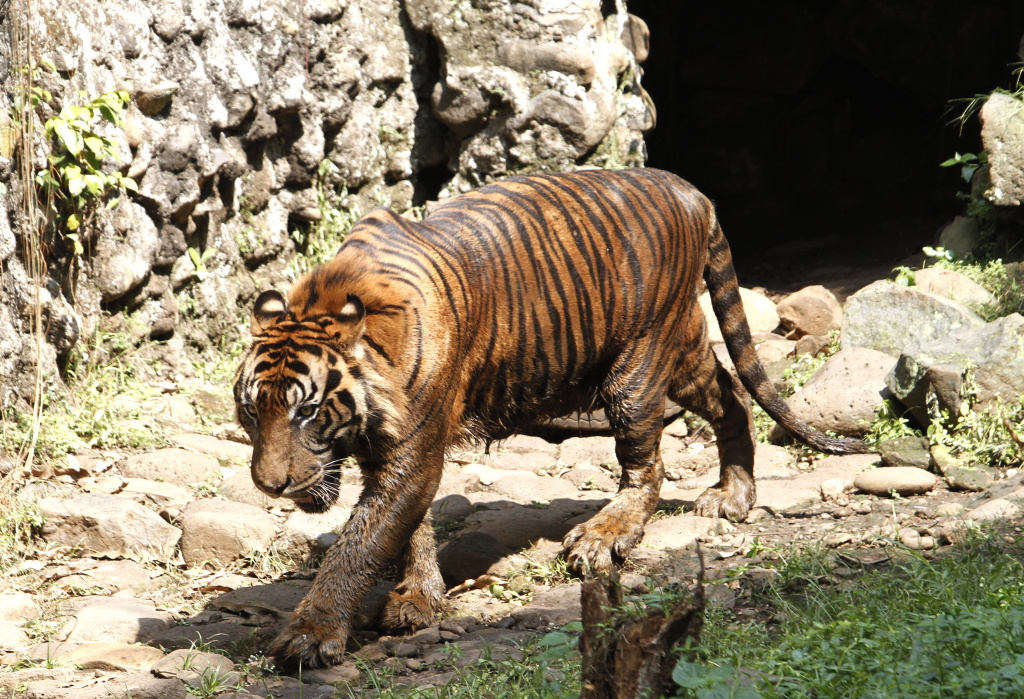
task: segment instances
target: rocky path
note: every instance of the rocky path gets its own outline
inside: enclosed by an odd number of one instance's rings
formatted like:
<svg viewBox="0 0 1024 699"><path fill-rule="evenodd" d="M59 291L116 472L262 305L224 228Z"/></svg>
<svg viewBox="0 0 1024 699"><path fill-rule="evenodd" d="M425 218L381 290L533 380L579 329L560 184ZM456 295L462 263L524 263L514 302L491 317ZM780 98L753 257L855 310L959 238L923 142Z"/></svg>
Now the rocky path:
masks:
<svg viewBox="0 0 1024 699"><path fill-rule="evenodd" d="M365 683L356 661L411 685L436 686L481 658L516 658L524 642L579 618L579 583L568 577L558 555L563 534L598 510L617 488L618 469L611 437L572 438L556 445L535 437L516 437L485 451L470 450L452 454L432 509L452 610L437 625L403 637L379 637L368 622L390 583L379 583L363 606L364 628L353 635L353 660L334 668L280 676L262 653L309 585L320 555L336 538L360 492L358 469L345 470L338 505L323 515L308 515L255 491L247 467L251 450L231 423L195 430L196 417L223 396L222 388L187 380L173 387L149 413L170 434L168 446L142 454L114 450L81 452L25 483L15 498L16 509L32 504L40 515L33 547L0 583L0 693L37 699L109 697L262 696L312 698L334 696L339 686ZM695 580L699 545L707 562L712 597L742 618L754 616L746 583L774 575L769 562L801 545L832 549L847 571L884 563L893 545L918 550L927 557L956 542L967 523L1018 519L1018 500L1024 497L1024 474L952 464L944 453L912 439L884 444L880 454L823 457L797 448L760 444L757 453L758 502L745 522L736 524L692 515L694 498L717 479L717 450L707 430L680 420L667 429L661 445L667 473L660 506L624 568L624 583L631 587ZM850 346L835 354L792 402L806 417L843 415L853 430L864 430L854 404L865 401L869 418L896 359L880 350ZM768 363L800 351L795 340L760 334L759 351ZM784 302L764 323L771 329L794 314Z"/></svg>

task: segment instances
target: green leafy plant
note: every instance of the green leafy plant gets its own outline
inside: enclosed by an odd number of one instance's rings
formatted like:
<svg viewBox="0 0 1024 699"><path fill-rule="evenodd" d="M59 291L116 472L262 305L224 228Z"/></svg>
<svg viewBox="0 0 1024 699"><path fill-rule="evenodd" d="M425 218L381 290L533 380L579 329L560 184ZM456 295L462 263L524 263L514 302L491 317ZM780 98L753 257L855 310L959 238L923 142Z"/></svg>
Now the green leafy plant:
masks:
<svg viewBox="0 0 1024 699"><path fill-rule="evenodd" d="M47 199L50 214L55 224L74 244L76 253L81 254L83 250L76 231L90 220L103 201L107 200L107 209L117 205L118 197L108 198L112 193L122 190L138 191L137 183L116 170L104 169L104 162L108 157L118 161L115 140L97 131L99 124L106 122L118 128L124 128L123 112L131 99L126 91L113 91L98 96L82 104L66 104L57 115L49 118L44 125L44 132L52 147L47 167L36 172L36 181ZM47 93L40 95L40 99L50 97ZM85 93L78 94L85 101Z"/></svg>
<svg viewBox="0 0 1024 699"><path fill-rule="evenodd" d="M187 251L190 259L193 262L194 268L193 276L201 282L207 278L208 274L206 263L215 253L214 248L207 248L201 253L195 248L189 247Z"/></svg>
<svg viewBox="0 0 1024 699"><path fill-rule="evenodd" d="M917 434L916 430L910 425L910 421L905 417L906 413L895 402L885 399L875 410L875 418L871 423L868 434L864 437L864 441L871 446L878 444L879 442Z"/></svg>
<svg viewBox="0 0 1024 699"><path fill-rule="evenodd" d="M987 163L987 154L984 150L977 154L971 153L967 153L961 154L957 152L954 156L940 163L940 167L953 167L959 165L961 168L961 176L964 181L969 184L974 174L980 166Z"/></svg>
<svg viewBox="0 0 1024 699"><path fill-rule="evenodd" d="M1017 396L1005 404L998 396L983 410L975 410L978 391L973 369L969 366L964 374L961 390L961 408L954 422L945 411L929 425L927 433L931 443L950 447L956 455L970 463L1007 467L1024 463L1024 396Z"/></svg>

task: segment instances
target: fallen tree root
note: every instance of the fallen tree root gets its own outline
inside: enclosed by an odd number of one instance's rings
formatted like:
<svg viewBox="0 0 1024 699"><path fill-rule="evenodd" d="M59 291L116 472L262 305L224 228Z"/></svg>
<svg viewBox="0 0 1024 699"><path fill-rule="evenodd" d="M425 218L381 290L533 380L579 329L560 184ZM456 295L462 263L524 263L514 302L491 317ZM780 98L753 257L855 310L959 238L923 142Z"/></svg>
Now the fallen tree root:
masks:
<svg viewBox="0 0 1024 699"><path fill-rule="evenodd" d="M582 658L582 686L581 699L632 699L640 697L656 697L668 694L672 686L671 676L676 660L670 650L690 638L696 647L703 619L704 606L703 563L701 559L701 575L692 596L684 596L671 601L671 609L651 608L645 616L624 615L622 608L622 589L617 575L589 577L582 585L581 595L583 628L580 643Z"/></svg>

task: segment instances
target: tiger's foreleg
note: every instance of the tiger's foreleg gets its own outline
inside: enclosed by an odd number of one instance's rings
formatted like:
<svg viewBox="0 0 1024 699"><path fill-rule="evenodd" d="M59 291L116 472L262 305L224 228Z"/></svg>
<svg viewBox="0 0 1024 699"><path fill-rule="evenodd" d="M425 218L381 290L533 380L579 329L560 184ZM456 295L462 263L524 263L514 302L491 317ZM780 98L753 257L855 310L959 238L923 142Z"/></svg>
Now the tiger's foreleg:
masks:
<svg viewBox="0 0 1024 699"><path fill-rule="evenodd" d="M389 593L379 614L379 624L384 630L417 629L429 626L434 622L436 615L445 609L445 586L438 566L437 555L432 519L428 511L399 556L399 582L394 591Z"/></svg>
<svg viewBox="0 0 1024 699"><path fill-rule="evenodd" d="M655 356L645 356L639 351L631 356L630 365L612 371L614 377L601 392L616 440L616 457L622 468L619 491L595 516L573 528L563 540L566 557L574 567L599 572L608 572L617 564L622 562L643 535L643 528L658 504L665 471L659 450L663 423L665 386L649 374Z"/></svg>
<svg viewBox="0 0 1024 699"><path fill-rule="evenodd" d="M684 350L678 362L669 393L671 399L709 422L714 432L719 450L720 466L720 481L700 495L695 502L695 514L707 517L722 517L742 522L757 499L753 472L754 466L755 437L749 396L739 383L719 362L709 346L703 315L698 311L692 314L685 333Z"/></svg>
<svg viewBox="0 0 1024 699"><path fill-rule="evenodd" d="M285 662L310 668L342 662L354 615L367 591L410 542L424 518L437 487L443 466L443 449L439 448L429 455L380 465L366 478L364 490L340 538L327 553L311 589L296 608L284 630L273 642L270 653Z"/></svg>

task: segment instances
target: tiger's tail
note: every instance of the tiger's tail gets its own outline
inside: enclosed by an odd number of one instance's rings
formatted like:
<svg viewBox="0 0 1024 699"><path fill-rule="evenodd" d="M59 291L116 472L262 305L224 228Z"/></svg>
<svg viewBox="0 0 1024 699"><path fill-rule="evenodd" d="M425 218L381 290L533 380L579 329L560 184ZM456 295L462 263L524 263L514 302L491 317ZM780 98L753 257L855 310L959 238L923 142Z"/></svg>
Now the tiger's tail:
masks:
<svg viewBox="0 0 1024 699"><path fill-rule="evenodd" d="M728 243L725 238L712 204L709 219L709 259L705 275L713 309L718 320L729 354L735 365L741 382L757 403L792 436L816 450L831 454L867 453L869 447L860 439L830 437L812 427L797 417L778 393L769 379L755 349L739 292L739 287Z"/></svg>

